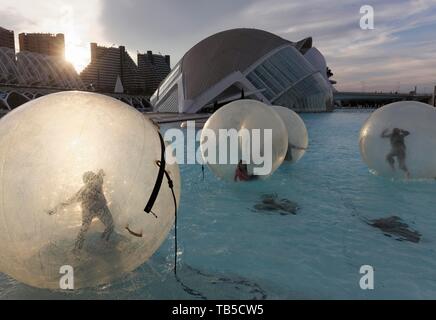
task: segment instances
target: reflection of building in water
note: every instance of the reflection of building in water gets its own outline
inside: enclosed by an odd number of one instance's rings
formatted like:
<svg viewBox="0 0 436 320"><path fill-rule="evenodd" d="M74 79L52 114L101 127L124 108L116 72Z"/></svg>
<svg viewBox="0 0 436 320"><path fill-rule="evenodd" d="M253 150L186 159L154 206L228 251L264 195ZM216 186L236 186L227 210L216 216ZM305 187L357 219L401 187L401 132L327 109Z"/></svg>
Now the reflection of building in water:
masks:
<svg viewBox="0 0 436 320"><path fill-rule="evenodd" d="M328 78L333 75L327 66L323 56L316 48L312 47L312 38L307 38L297 42L292 42L265 31L253 29L234 29L215 34L201 41L189 50L162 83L152 97L151 102L156 111L167 112L195 113L213 109L221 105L244 96L271 104L284 106L302 112L329 111L333 105L332 86Z"/></svg>

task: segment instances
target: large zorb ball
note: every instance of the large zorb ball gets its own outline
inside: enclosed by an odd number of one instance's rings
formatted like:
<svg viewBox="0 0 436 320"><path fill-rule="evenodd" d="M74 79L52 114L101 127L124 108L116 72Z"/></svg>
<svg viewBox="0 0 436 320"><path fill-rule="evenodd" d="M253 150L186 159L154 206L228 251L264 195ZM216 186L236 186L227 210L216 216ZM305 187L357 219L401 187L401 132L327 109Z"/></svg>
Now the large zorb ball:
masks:
<svg viewBox="0 0 436 320"><path fill-rule="evenodd" d="M304 155L308 147L308 142L309 142L307 129L304 122L298 114L291 109L279 106L273 106L273 110L278 113L285 125L287 129L288 135L288 148L285 160L291 163L295 163L299 161Z"/></svg>
<svg viewBox="0 0 436 320"><path fill-rule="evenodd" d="M420 102L404 101L387 105L375 111L365 123L360 132L360 149L363 160L375 174L395 178L436 178L436 110L429 105Z"/></svg>
<svg viewBox="0 0 436 320"><path fill-rule="evenodd" d="M235 173L241 160L249 176L254 180L267 178L281 165L285 158L288 145L288 136L286 128L279 115L269 106L261 102L247 99L248 100L238 100L224 106L214 113L207 121L203 129L201 137L201 150L204 160L215 176L223 180L230 181L235 181ZM241 133L238 140L233 139L233 145L230 139L220 139L226 131L229 133L233 131ZM256 154L262 155L269 164L261 163L257 160ZM271 141L265 141L265 130L271 130ZM270 168L267 172L256 173L255 168L262 169ZM232 156L236 147L238 151L237 160ZM215 138L216 143L212 145L208 143L211 138ZM256 132L260 132L260 139L256 139ZM244 133L248 133L249 139L244 138ZM269 149L272 154L267 154ZM213 164L211 159L216 159ZM260 141L260 144L255 142Z"/></svg>
<svg viewBox="0 0 436 320"><path fill-rule="evenodd" d="M145 213L144 209L151 194L159 171L156 161L161 159L161 144L157 128L152 122L133 108L115 99L98 94L75 92L65 92L46 96L30 102L16 109L0 120L0 184L0 270L21 282L37 287L59 289L61 267L66 266L74 267L74 288L90 287L110 282L144 263L157 249L167 236L174 221L174 205L168 184L164 181L153 210L157 217ZM172 165L166 167L175 183L176 198L180 197L180 180L178 166Z"/></svg>

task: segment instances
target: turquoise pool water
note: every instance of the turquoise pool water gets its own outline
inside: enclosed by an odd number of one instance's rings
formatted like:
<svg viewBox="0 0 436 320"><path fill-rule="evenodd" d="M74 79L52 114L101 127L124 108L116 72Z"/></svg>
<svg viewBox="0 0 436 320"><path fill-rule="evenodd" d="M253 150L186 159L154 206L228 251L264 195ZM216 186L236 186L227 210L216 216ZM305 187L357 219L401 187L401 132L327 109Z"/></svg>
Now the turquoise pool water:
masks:
<svg viewBox="0 0 436 320"><path fill-rule="evenodd" d="M173 258L173 232L155 255L139 269L117 282L97 289L67 293L33 289L0 274L0 298L69 298L192 299L196 298L263 299L335 299L436 298L436 217L434 196L436 188L435 181L396 181L372 175L360 158L358 143L359 129L371 113L367 112L338 111L330 114L303 114L310 136L310 148L303 159L294 166L282 166L268 181L245 184L229 184L219 181L206 169L204 182L200 165L181 165L182 195L179 213L179 276L186 289L172 276ZM364 219L376 219L396 215L423 235L419 243L399 241L366 224ZM296 215L284 215L255 211L252 207L260 201L262 194L274 194L298 203L300 209ZM372 265L375 271L375 289L364 291L359 286L360 277L359 270L362 265Z"/></svg>

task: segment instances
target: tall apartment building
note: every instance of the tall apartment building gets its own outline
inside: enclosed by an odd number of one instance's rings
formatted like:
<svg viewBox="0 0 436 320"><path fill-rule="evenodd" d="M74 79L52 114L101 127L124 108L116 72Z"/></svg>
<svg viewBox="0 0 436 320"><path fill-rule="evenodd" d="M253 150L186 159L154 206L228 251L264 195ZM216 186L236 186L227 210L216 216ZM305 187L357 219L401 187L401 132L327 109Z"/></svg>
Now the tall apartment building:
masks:
<svg viewBox="0 0 436 320"><path fill-rule="evenodd" d="M163 56L155 54L151 51L147 51L147 54L138 54L137 58L138 60L138 67L139 73L145 84L145 93L152 95L156 91L160 84L166 77L170 73L171 69L170 64L170 56L168 55Z"/></svg>
<svg viewBox="0 0 436 320"><path fill-rule="evenodd" d="M91 43L91 62L82 72L80 76L87 87L91 87L100 92L114 92L117 85L117 79L119 78L125 93L129 93L134 94L143 92L145 86L144 81L139 75L137 66L123 46L117 48L113 47L108 48L108 47L99 46L95 43Z"/></svg>
<svg viewBox="0 0 436 320"><path fill-rule="evenodd" d="M19 33L19 39L20 51L25 51L47 55L65 59L65 39L63 34L32 33Z"/></svg>
<svg viewBox="0 0 436 320"><path fill-rule="evenodd" d="M1 27L0 28L0 47L3 47L11 49L14 51L15 51L15 47L14 32Z"/></svg>

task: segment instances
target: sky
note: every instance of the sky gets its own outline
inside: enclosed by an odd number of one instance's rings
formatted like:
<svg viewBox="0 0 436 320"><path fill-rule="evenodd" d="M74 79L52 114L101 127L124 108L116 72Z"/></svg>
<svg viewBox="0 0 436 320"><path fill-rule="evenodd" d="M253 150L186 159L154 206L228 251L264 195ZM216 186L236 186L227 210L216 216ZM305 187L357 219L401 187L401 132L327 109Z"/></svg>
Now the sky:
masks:
<svg viewBox="0 0 436 320"><path fill-rule="evenodd" d="M297 41L309 36L313 36L313 43L324 55L338 83L336 89L346 91L409 91L418 85L418 92L430 92L436 84L436 0L332 1L316 0L113 0L2 0L0 11L0 26L14 30L17 38L19 32L39 32L64 33L66 40L66 57L80 72L90 61L89 42L110 46L125 45L134 59L137 52L153 51L171 55L172 66L194 45L205 37L227 29L242 27L262 29L276 34L291 41ZM370 4L374 9L374 30L364 30L360 29L360 7Z"/></svg>

